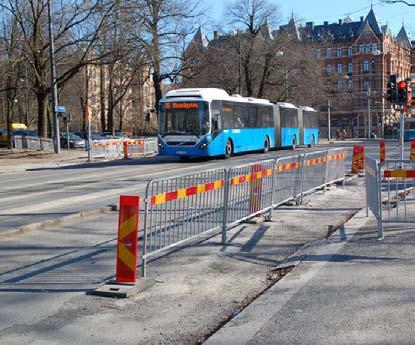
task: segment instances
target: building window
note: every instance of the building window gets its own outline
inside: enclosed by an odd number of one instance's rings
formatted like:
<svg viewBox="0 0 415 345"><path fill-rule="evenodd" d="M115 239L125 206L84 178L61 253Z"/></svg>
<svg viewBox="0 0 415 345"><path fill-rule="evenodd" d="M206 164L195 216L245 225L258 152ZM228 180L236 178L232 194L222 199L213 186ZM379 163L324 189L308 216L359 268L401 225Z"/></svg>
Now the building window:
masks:
<svg viewBox="0 0 415 345"><path fill-rule="evenodd" d="M353 65L352 63L348 63L347 72L348 74L352 74L353 72Z"/></svg>
<svg viewBox="0 0 415 345"><path fill-rule="evenodd" d="M331 52L331 48L327 48L327 58L331 58L332 57Z"/></svg>
<svg viewBox="0 0 415 345"><path fill-rule="evenodd" d="M348 47L348 55L351 56L353 55L353 47Z"/></svg>
<svg viewBox="0 0 415 345"><path fill-rule="evenodd" d="M338 74L342 74L343 72L343 65L342 64L338 64L337 67L337 72Z"/></svg>
<svg viewBox="0 0 415 345"><path fill-rule="evenodd" d="M364 91L368 91L369 87L369 81L368 79L364 79L363 82L363 89Z"/></svg>
<svg viewBox="0 0 415 345"><path fill-rule="evenodd" d="M320 49L316 49L316 58L320 58L321 56L321 50Z"/></svg>
<svg viewBox="0 0 415 345"><path fill-rule="evenodd" d="M336 56L338 57L342 57L343 53L342 55L342 49L340 48L338 48L336 52Z"/></svg>
<svg viewBox="0 0 415 345"><path fill-rule="evenodd" d="M332 70L332 65L328 64L326 67L327 73L330 74L331 74Z"/></svg>
<svg viewBox="0 0 415 345"><path fill-rule="evenodd" d="M349 91L351 91L353 86L353 82L350 78L347 82L347 87Z"/></svg>
<svg viewBox="0 0 415 345"><path fill-rule="evenodd" d="M339 79L339 81L337 81L337 91L341 91L342 89L342 83Z"/></svg>
<svg viewBox="0 0 415 345"><path fill-rule="evenodd" d="M364 62L363 60L363 70L364 72L368 72L369 70L369 61L365 60Z"/></svg>
<svg viewBox="0 0 415 345"><path fill-rule="evenodd" d="M377 52L378 50L377 45L378 44L374 43L372 45L372 52Z"/></svg>
<svg viewBox="0 0 415 345"><path fill-rule="evenodd" d="M362 44L360 45L359 46L359 53L364 53L365 51L365 46L366 45Z"/></svg>

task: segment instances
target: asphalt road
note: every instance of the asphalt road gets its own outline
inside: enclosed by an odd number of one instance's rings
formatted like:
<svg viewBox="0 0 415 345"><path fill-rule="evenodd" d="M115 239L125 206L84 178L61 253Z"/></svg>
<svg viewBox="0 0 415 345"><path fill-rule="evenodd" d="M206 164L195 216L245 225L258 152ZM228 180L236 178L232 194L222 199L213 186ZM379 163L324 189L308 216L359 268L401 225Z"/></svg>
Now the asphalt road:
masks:
<svg viewBox="0 0 415 345"><path fill-rule="evenodd" d="M24 225L45 220L57 219L63 216L100 208L118 203L119 194L128 194L144 196L145 186L152 179L197 172L210 169L225 168L257 161L341 146L346 146L351 150L355 142L337 142L329 145L321 145L314 148L300 148L295 151L287 150L274 151L267 154L255 153L237 156L227 160L223 159L197 160L182 162L177 159L162 157L149 158L126 161L117 161L101 163L74 165L59 167L35 169L7 174L0 174L0 233L11 231ZM365 143L368 156L378 157L379 145L377 141ZM388 142L388 157L399 155L399 149L396 142ZM350 167L350 154L347 161Z"/></svg>

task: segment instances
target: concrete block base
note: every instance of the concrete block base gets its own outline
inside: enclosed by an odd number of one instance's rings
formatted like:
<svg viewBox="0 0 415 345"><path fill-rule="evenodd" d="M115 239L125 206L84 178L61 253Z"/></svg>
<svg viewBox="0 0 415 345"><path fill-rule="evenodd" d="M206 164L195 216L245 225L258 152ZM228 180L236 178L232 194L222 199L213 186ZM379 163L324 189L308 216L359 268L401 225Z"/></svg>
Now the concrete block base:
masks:
<svg viewBox="0 0 415 345"><path fill-rule="evenodd" d="M151 287L155 283L154 279L143 278L138 280L137 284L124 284L118 283L114 281L110 281L100 286L96 289L90 292L89 294L103 297L122 298L128 298Z"/></svg>

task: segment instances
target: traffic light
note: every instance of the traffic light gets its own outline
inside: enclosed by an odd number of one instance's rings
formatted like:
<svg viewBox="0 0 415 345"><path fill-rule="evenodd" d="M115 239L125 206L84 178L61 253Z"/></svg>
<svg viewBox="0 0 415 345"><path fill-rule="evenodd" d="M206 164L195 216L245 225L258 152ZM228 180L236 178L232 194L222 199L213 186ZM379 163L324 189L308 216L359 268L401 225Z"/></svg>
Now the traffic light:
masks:
<svg viewBox="0 0 415 345"><path fill-rule="evenodd" d="M408 101L408 84L406 80L402 80L398 82L397 87L397 103L401 105L406 105L406 104Z"/></svg>
<svg viewBox="0 0 415 345"><path fill-rule="evenodd" d="M394 103L396 103L396 75L390 75L387 85L387 93L386 98L389 102Z"/></svg>

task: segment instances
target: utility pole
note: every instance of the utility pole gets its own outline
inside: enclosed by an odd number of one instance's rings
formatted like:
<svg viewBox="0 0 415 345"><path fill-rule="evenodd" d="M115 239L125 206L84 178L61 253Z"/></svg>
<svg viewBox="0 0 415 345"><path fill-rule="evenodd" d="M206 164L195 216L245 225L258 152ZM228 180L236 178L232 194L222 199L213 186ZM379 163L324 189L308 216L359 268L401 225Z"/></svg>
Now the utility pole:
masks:
<svg viewBox="0 0 415 345"><path fill-rule="evenodd" d="M59 122L57 110L58 100L57 86L56 84L55 53L54 42L53 31L51 15L51 0L47 0L48 21L49 31L49 47L50 59L51 77L52 99L53 126L54 126L53 130L53 134L54 150L56 154L60 154L60 143Z"/></svg>
<svg viewBox="0 0 415 345"><path fill-rule="evenodd" d="M368 91L368 139L372 138L371 137L371 126L372 128L371 119L371 98L370 100L371 90L369 86Z"/></svg>
<svg viewBox="0 0 415 345"><path fill-rule="evenodd" d="M404 157L404 122L405 120L404 107L402 104L400 107L400 139L399 137L400 145L400 160L403 161Z"/></svg>

